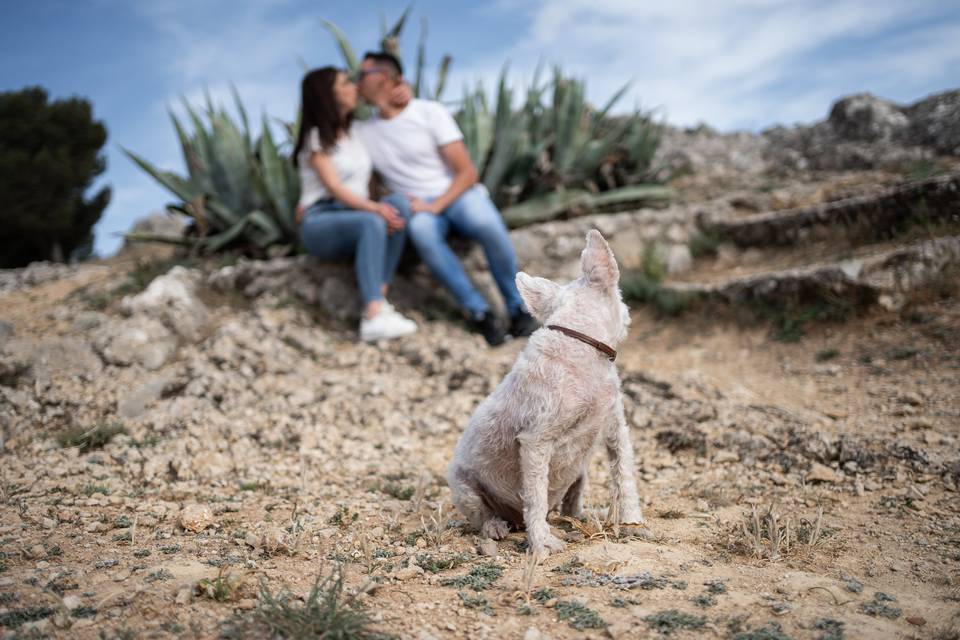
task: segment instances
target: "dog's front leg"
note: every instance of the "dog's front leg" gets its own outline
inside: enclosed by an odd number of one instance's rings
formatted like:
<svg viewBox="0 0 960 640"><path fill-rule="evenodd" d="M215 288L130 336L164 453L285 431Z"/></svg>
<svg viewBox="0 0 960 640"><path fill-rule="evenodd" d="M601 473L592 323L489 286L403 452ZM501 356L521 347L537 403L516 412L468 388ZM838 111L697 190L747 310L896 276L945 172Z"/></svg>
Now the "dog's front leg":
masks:
<svg viewBox="0 0 960 640"><path fill-rule="evenodd" d="M627 524L641 525L645 522L641 510L634 474L634 455L628 427L625 419L622 396L617 396L614 411L614 420L610 421L605 436L605 443L608 456L610 460L614 503L618 505L620 523ZM641 527L636 533L645 537L650 533L645 527Z"/></svg>
<svg viewBox="0 0 960 640"><path fill-rule="evenodd" d="M551 534L547 523L549 483L549 467L552 450L550 443L523 433L518 438L520 446L521 487L524 521L528 536L528 544L533 553L542 558L547 556L550 552L563 550L563 542Z"/></svg>

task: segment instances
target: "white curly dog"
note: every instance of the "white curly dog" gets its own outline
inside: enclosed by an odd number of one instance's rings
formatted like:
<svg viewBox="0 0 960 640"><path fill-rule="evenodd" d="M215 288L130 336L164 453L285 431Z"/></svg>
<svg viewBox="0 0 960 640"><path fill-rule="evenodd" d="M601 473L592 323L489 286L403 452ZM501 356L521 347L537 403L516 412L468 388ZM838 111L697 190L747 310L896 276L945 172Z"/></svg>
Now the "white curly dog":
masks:
<svg viewBox="0 0 960 640"><path fill-rule="evenodd" d="M625 419L614 347L626 337L630 319L619 290L619 269L611 249L598 230L589 231L581 257L582 277L564 286L519 272L515 281L530 312L543 325L531 337L508 375L478 407L459 441L447 474L454 504L474 528L491 539L502 539L512 525L526 528L529 546L540 558L563 548L564 543L550 532L546 515L555 508L569 517L582 517L588 463L594 446L602 436L610 462L614 505L619 513L619 521L641 535L651 535L645 527L635 482L633 448Z"/></svg>

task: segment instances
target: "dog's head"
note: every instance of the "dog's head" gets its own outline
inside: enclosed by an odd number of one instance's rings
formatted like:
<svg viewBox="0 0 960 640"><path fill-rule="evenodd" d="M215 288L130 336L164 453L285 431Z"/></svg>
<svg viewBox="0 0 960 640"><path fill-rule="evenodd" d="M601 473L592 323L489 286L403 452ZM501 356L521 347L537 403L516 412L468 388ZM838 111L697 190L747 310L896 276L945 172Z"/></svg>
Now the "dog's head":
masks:
<svg viewBox="0 0 960 640"><path fill-rule="evenodd" d="M594 338L616 344L625 338L630 321L628 308L622 301L619 285L620 273L613 252L598 230L590 230L586 236L586 246L581 255L582 277L565 285L559 285L545 278L532 277L523 272L517 274L516 280L519 291L531 314L542 324L561 324L589 333Z"/></svg>

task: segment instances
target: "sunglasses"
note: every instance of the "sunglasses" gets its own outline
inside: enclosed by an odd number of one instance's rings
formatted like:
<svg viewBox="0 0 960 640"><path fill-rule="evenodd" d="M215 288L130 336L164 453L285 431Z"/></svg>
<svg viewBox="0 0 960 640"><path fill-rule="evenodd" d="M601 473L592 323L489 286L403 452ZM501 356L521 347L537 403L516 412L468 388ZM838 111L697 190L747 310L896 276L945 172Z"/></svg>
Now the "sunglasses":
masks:
<svg viewBox="0 0 960 640"><path fill-rule="evenodd" d="M353 73L353 81L358 82L370 75L378 73L386 73L390 71L387 67L379 66L375 66L367 69L360 69Z"/></svg>

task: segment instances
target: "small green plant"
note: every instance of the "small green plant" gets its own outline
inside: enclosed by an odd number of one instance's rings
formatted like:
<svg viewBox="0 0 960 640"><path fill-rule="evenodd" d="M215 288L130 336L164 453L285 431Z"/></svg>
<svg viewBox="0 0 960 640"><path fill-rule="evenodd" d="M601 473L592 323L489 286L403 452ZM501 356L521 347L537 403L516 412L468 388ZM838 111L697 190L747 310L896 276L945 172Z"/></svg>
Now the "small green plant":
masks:
<svg viewBox="0 0 960 640"><path fill-rule="evenodd" d="M889 619L896 619L900 617L902 613L902 609L885 604L888 602L896 602L896 598L883 592L875 592L873 602L860 604L860 611L874 617L885 617Z"/></svg>
<svg viewBox="0 0 960 640"><path fill-rule="evenodd" d="M660 314L667 317L674 317L680 315L691 307L696 300L692 296L666 287L659 282L651 279L641 271L629 271L622 274L620 282L620 286L625 302L647 304Z"/></svg>
<svg viewBox="0 0 960 640"><path fill-rule="evenodd" d="M663 635L668 636L681 629L696 630L703 628L706 623L706 618L679 611L675 609L670 609L646 616L644 620L650 628L658 632Z"/></svg>
<svg viewBox="0 0 960 640"><path fill-rule="evenodd" d="M844 622L829 618L823 618L818 620L814 623L813 628L824 632L816 640L843 640L844 636Z"/></svg>
<svg viewBox="0 0 960 640"><path fill-rule="evenodd" d="M690 600L698 606L703 608L715 606L717 602L716 598L709 594L705 593L694 597Z"/></svg>
<svg viewBox="0 0 960 640"><path fill-rule="evenodd" d="M576 555L569 560L553 568L552 571L557 573L570 574L575 572L575 570L584 566L582 562Z"/></svg>
<svg viewBox="0 0 960 640"><path fill-rule="evenodd" d="M216 577L212 579L203 579L197 582L194 588L195 595L211 599L218 602L227 602L235 600L238 598L243 585L243 576L225 571L226 565L222 563Z"/></svg>
<svg viewBox="0 0 960 640"><path fill-rule="evenodd" d="M765 626L740 632L733 636L731 640L792 640L789 636L783 632L780 624L775 622L769 622Z"/></svg>
<svg viewBox="0 0 960 640"><path fill-rule="evenodd" d="M144 579L145 582L149 583L161 581L166 581L174 578L173 574L164 568L158 570L147 575Z"/></svg>
<svg viewBox="0 0 960 640"><path fill-rule="evenodd" d="M544 603L553 598L557 597L557 595L554 591L547 587L543 587L532 593L534 599L541 603Z"/></svg>
<svg viewBox="0 0 960 640"><path fill-rule="evenodd" d="M344 640L372 640L380 636L370 628L371 621L354 596L345 594L345 582L342 567L338 566L327 576L318 576L311 590L302 603L289 592L272 593L264 581L260 588L259 606L249 614L236 616L226 621L220 635L223 639L296 638L324 638Z"/></svg>
<svg viewBox="0 0 960 640"><path fill-rule="evenodd" d="M715 579L705 582L704 584L708 593L717 595L726 593L728 589L723 579Z"/></svg>
<svg viewBox="0 0 960 640"><path fill-rule="evenodd" d="M416 491L416 488L412 486L406 486L393 482L388 482L380 486L380 491L399 500L406 501L410 500L414 495Z"/></svg>
<svg viewBox="0 0 960 640"><path fill-rule="evenodd" d="M839 355L839 351L837 349L829 348L822 350L818 351L815 355L816 362L826 362L834 359Z"/></svg>
<svg viewBox="0 0 960 640"><path fill-rule="evenodd" d="M44 619L52 615L56 611L49 607L30 607L21 609L15 609L0 613L0 627L4 627L13 629L17 629L24 624Z"/></svg>
<svg viewBox="0 0 960 640"><path fill-rule="evenodd" d="M578 630L593 629L600 629L605 628L607 624L598 613L580 602L569 600L561 600L556 604L555 611L558 619L562 621L569 621L569 625L573 628Z"/></svg>
<svg viewBox="0 0 960 640"><path fill-rule="evenodd" d="M111 495L111 490L105 486L89 483L82 487L81 491L85 496L89 497L97 493L105 495Z"/></svg>
<svg viewBox="0 0 960 640"><path fill-rule="evenodd" d="M713 256L717 254L720 242L719 238L707 232L701 231L695 231L690 237L688 244L691 254L695 258Z"/></svg>
<svg viewBox="0 0 960 640"><path fill-rule="evenodd" d="M464 606L468 608L477 609L488 615L494 615L490 601L487 597L479 593L473 595L469 595L462 591L457 593Z"/></svg>
<svg viewBox="0 0 960 640"><path fill-rule="evenodd" d="M472 558L469 554L454 554L446 558L440 558L430 554L421 554L417 556L417 564L423 569L432 573L436 573L455 568L466 562Z"/></svg>
<svg viewBox="0 0 960 640"><path fill-rule="evenodd" d="M346 527L353 522L357 521L359 517L359 513L350 511L345 505L341 505L332 517L328 521L328 523L341 527Z"/></svg>
<svg viewBox="0 0 960 640"><path fill-rule="evenodd" d="M467 575L446 579L441 582L441 586L451 586L460 589L469 588L475 591L481 591L487 588L494 582L501 577L503 570L502 566L492 563L483 563L473 568Z"/></svg>
<svg viewBox="0 0 960 640"><path fill-rule="evenodd" d="M64 448L76 447L83 451L102 448L115 436L126 431L119 423L103 423L90 428L79 427L68 429L57 434L56 438L59 445Z"/></svg>

